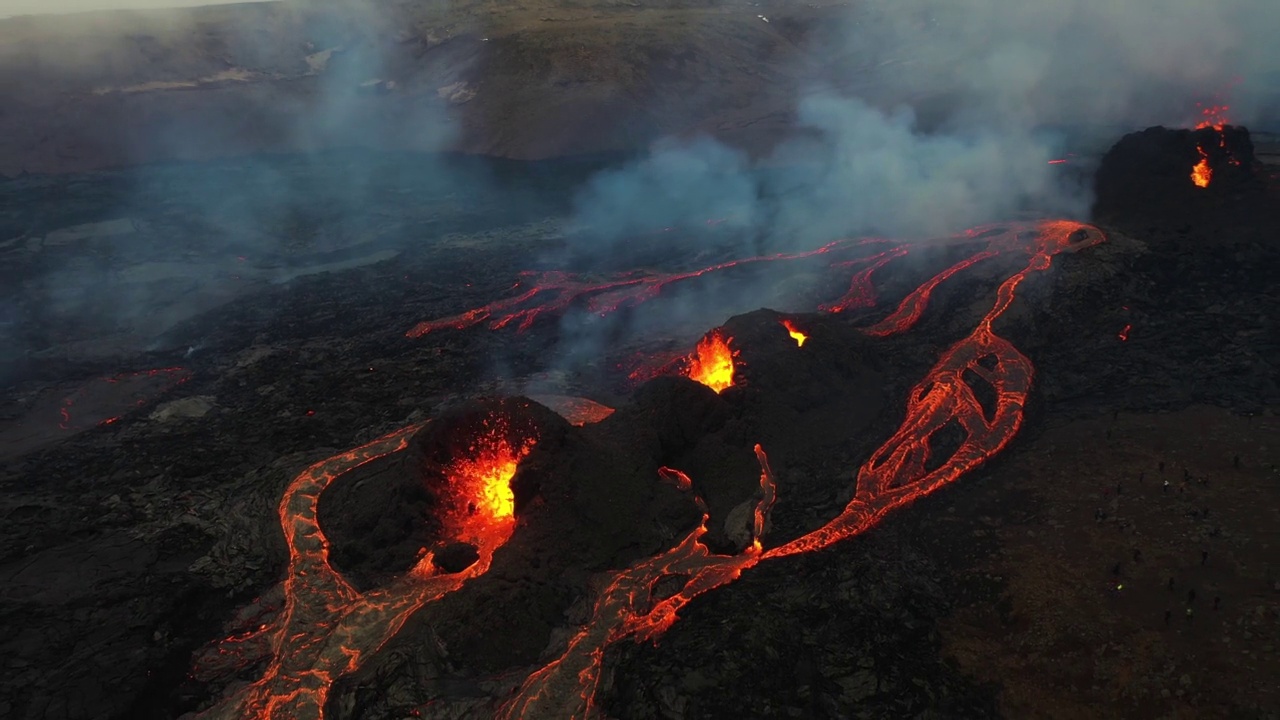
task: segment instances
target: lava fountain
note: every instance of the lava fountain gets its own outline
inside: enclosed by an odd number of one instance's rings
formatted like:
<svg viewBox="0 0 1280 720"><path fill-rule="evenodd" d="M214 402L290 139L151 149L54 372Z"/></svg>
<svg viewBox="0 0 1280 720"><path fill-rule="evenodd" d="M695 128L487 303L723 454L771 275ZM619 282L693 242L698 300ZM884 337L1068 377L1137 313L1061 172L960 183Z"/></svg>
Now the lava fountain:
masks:
<svg viewBox="0 0 1280 720"><path fill-rule="evenodd" d="M720 393L734 384L734 363L737 353L730 346L731 338L726 337L719 331L713 331L703 338L697 345L693 354L688 357L686 376Z"/></svg>

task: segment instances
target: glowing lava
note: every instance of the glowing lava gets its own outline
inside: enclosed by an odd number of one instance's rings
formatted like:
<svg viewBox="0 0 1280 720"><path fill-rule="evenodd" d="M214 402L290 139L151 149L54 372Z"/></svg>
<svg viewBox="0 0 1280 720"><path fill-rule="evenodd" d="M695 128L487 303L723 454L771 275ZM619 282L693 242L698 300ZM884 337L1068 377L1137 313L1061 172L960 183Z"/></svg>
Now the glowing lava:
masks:
<svg viewBox="0 0 1280 720"><path fill-rule="evenodd" d="M1221 132L1228 122L1227 114L1231 108L1227 105L1215 105L1205 106L1198 104L1202 118L1195 127L1198 131L1199 129L1212 128Z"/></svg>
<svg viewBox="0 0 1280 720"><path fill-rule="evenodd" d="M489 570L493 554L509 537L515 525L509 482L532 439L515 449L507 443L501 422L493 422L452 466L442 523L449 538L473 543L478 548L478 560L460 573L443 574L436 568L432 551L425 552L412 570L387 585L360 594L329 563L329 542L317 519L318 498L331 483L344 473L404 448L421 425L406 427L368 444L313 465L298 475L286 490L278 509L289 553L289 567L284 584L285 606L274 622L226 639L232 649L258 634L268 636L271 658L261 678L205 712L200 717L269 720L321 719L332 683L339 677L353 672L397 632L411 614Z"/></svg>
<svg viewBox="0 0 1280 720"><path fill-rule="evenodd" d="M643 272L629 272L610 280L594 281L566 272L524 272L511 290L524 290L514 296L471 309L454 316L420 322L405 334L415 339L445 329L465 329L487 321L490 329L502 329L514 323L519 331L527 330L543 315L562 313L578 303L591 312L603 316L625 307L635 306L657 297L669 286L741 267L769 262L801 260L836 253L871 244L886 243L883 239L866 238L836 240L814 250L754 257L728 261L693 271L667 274Z"/></svg>
<svg viewBox="0 0 1280 720"><path fill-rule="evenodd" d="M819 529L762 553L761 539L776 489L767 459L759 446L755 449L762 468L761 491L753 511L751 545L735 557L712 555L697 541L707 532L705 509L703 523L669 552L608 575L588 623L571 638L561 656L531 674L514 697L499 708L497 718L581 718L595 716L594 699L600 682L605 649L622 640L653 641L676 621L678 611L701 593L726 585L763 560L818 550L866 531L890 512L950 483L1001 450L1017 432L1034 371L1029 360L992 330L992 324L1013 302L1017 288L1030 273L1047 270L1056 254L1084 249L1106 240L1099 230L1075 222L1051 221L1038 224L1033 242L1020 247L1029 257L1024 267L1000 284L993 306L972 333L946 350L923 380L910 392L905 423L859 469L854 497L840 514ZM879 323L879 336L905 329L920 316L932 287L982 258L974 256L947 269L902 301L889 323ZM936 468L929 470L932 436L953 423L965 431L966 439ZM1027 227L1016 225L995 233L986 252L1012 249ZM668 598L656 601L652 594L659 580L682 577L682 587ZM995 407L989 411L981 405L971 385L986 382L996 391ZM659 469L663 480L685 490L693 485L685 473L666 467Z"/></svg>
<svg viewBox="0 0 1280 720"><path fill-rule="evenodd" d="M697 345L693 354L689 356L686 376L706 386L719 393L734 384L734 359L737 354L730 346L731 339L723 336L719 331L714 331L703 338Z"/></svg>
<svg viewBox="0 0 1280 720"><path fill-rule="evenodd" d="M483 545L500 546L508 539L514 526L514 494L510 486L520 460L526 455L536 441L530 439L518 448L513 448L506 439L507 429L501 421L489 420L479 437L473 440L465 455L455 460L448 473L451 497L467 500L449 505L442 514L446 533L458 540Z"/></svg>
<svg viewBox="0 0 1280 720"><path fill-rule="evenodd" d="M1198 145L1197 150L1200 155L1200 160L1193 168L1190 176L1192 181L1197 187L1204 188L1209 186L1212 178L1212 170L1209 165L1209 158L1203 147Z"/></svg>
<svg viewBox="0 0 1280 720"><path fill-rule="evenodd" d="M1026 260L998 286L992 305L970 333L942 352L933 367L908 394L904 423L858 469L853 497L839 514L817 529L766 551L761 540L777 490L766 455L756 446L762 476L750 523L750 544L737 555L713 555L701 541L708 530L705 503L693 498L703 509L703 521L670 550L604 576L589 620L570 634L558 657L532 673L496 711L499 718L577 718L592 715L607 648L623 640L654 641L678 619L678 613L695 597L729 583L763 560L816 551L866 531L893 510L951 483L1002 450L1019 430L1034 374L1032 362L992 328L1014 301L1019 287L1032 273L1046 271L1058 253L1078 251L1106 241L1098 229L1065 220L978 227L957 239L986 246L933 276L905 297L889 315L862 331L878 338L908 330L923 316L934 288L983 260L1010 255ZM428 552L411 572L385 587L360 595L328 564L328 542L315 519L319 494L340 474L404 447L416 425L318 464L301 473L287 490L279 508L290 556L283 613L264 630L271 638L271 662L262 678L208 713L213 717L320 718L332 680L353 671L396 632L411 613L485 571L514 526L508 482L528 445L506 446L502 432L484 432L449 476L467 510L448 509L444 526L477 541L481 559L459 574L438 575ZM695 273L593 286L562 276L564 294L545 305L525 306L541 289L455 317L418 326L419 335L440 327L467 327L488 318L501 306L507 314L490 324L499 328L518 318L524 328L542 312L564 309L573 299L596 294L604 287L631 287L623 297L637 303L677 277L687 280ZM733 352L726 337L714 331L702 340L688 362L688 375L719 391L733 384ZM868 257L836 264L862 267L845 297L825 309L831 312L875 301L869 273L907 251L905 245ZM946 457L936 458L932 441L943 428L959 428L964 438ZM689 492L693 482L682 471L663 467L659 478ZM659 582L674 580L680 587L672 594L658 594ZM995 396L994 404L985 407L976 388L982 385ZM828 252L832 244L807 255Z"/></svg>
<svg viewBox="0 0 1280 720"><path fill-rule="evenodd" d="M594 699L601 679L604 650L625 638L635 642L654 641L678 619L678 612L697 596L732 582L763 558L761 537L777 491L765 452L757 444L754 449L761 467L760 489L754 505L751 530L752 544L738 555L714 555L699 541L707 532L708 515L700 498L694 498L704 510L702 522L678 544L666 552L607 575L588 622L572 636L560 656L530 675L512 698L503 703L496 714L497 719L578 718L594 716ZM664 467L661 476L686 491L691 484L684 473ZM680 589L666 598L654 596L659 580L681 580Z"/></svg>
<svg viewBox="0 0 1280 720"><path fill-rule="evenodd" d="M806 334L797 329L793 323L789 320L783 320L782 324L790 336L796 343L798 347L802 347L804 343L808 338Z"/></svg>
<svg viewBox="0 0 1280 720"><path fill-rule="evenodd" d="M854 497L840 515L813 532L767 551L765 558L780 557L817 550L865 531L892 510L952 482L998 452L1014 437L1023 420L1023 408L1035 372L1029 359L993 331L992 325L1012 304L1017 289L1030 273L1047 270L1056 254L1088 248L1106 240L1099 230L1072 221L1048 221L1039 223L1033 242L1023 250L1030 256L1025 266L998 286L995 303L970 334L946 350L926 376L909 392L905 419L900 429L868 458L858 471ZM1008 249L1021 235L1016 227L994 237L988 249L941 272L906 298L890 317L865 331L872 335L884 335L904 330L918 318L936 282L996 251ZM933 470L928 469L933 453L930 443L934 435L953 423L963 430L966 436L955 451ZM985 410L972 386L982 382L995 390L996 400L992 410Z"/></svg>
<svg viewBox="0 0 1280 720"><path fill-rule="evenodd" d="M145 406L157 397L190 379L191 371L181 367L167 367L119 374L102 378L98 381L84 385L63 399L59 411L59 428L63 430L81 430L93 425L104 426L113 424L124 418L125 408L133 409ZM110 390L105 386L116 386Z"/></svg>

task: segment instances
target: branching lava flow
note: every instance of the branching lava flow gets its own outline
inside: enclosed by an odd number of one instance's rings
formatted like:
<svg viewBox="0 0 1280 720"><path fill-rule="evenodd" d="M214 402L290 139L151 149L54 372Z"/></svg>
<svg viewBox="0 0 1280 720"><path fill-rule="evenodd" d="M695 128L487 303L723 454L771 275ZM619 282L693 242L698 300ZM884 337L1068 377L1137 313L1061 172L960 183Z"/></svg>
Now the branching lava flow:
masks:
<svg viewBox="0 0 1280 720"><path fill-rule="evenodd" d="M1098 229L1068 220L980 227L948 241L986 244L983 248L940 272L911 292L885 317L862 331L877 338L906 331L922 317L935 287L978 262L1006 255L1026 256L1025 264L999 284L991 307L968 335L946 349L908 396L904 423L858 469L853 498L836 517L809 533L766 550L762 541L777 488L764 449L755 446L761 472L750 528L750 545L736 555L714 555L700 540L708 531L706 506L698 496L692 498L703 510L703 521L670 550L606 575L587 624L572 632L555 658L530 674L496 710L501 718L577 718L591 714L607 648L623 640L655 640L677 620L679 611L699 595L729 583L763 560L816 551L865 531L890 512L957 479L1003 449L1019 429L1034 373L1031 361L992 329L1030 273L1047 270L1057 253L1078 251L1106 240ZM481 558L459 574L438 574L428 552L412 571L385 587L360 595L328 563L328 542L316 519L317 500L339 474L405 447L415 425L315 465L300 474L287 489L279 508L290 556L283 613L261 631L271 637L271 660L262 678L208 713L211 717L320 718L332 681L354 670L396 632L411 613L487 571L494 551L508 540L514 528L509 482L532 439L517 447L504 444L501 432L482 432L450 477L460 503L442 512L445 527L478 546ZM561 273L518 296L444 319L419 324L409 335L419 336L444 327L466 328L497 315L490 327L500 328L517 320L524 329L543 313L562 312L577 298L611 298L595 308L607 310L653 297L663 286L736 265L728 262L699 271L668 276L646 274L593 285ZM733 355L728 338L715 330L702 340L687 364L687 374L719 391L733 383ZM870 274L911 249L907 244L864 258L836 261L836 267L859 267L844 297L820 309L832 313L875 304ZM931 462L933 436L947 426L959 426L965 437L941 463ZM762 257L738 262L796 259L883 241L835 242L808 253ZM995 389L995 407L985 410L968 378L971 373ZM694 484L682 471L663 467L659 479L690 493ZM682 584L673 595L656 597L657 583L673 579ZM541 292L560 293L544 305L529 305ZM785 322L786 330L800 346L806 335ZM609 413L592 412L592 421Z"/></svg>

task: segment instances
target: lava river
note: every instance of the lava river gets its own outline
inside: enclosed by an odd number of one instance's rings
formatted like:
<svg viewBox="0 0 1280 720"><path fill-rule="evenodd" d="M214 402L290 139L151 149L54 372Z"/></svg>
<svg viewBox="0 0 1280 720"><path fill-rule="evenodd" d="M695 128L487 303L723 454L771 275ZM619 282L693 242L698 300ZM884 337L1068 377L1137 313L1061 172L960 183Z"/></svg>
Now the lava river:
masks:
<svg viewBox="0 0 1280 720"><path fill-rule="evenodd" d="M752 542L738 555L715 555L700 541L707 531L705 506L697 496L690 499L703 507L703 522L669 550L605 576L588 622L570 635L557 657L534 671L494 711L500 718L575 718L592 716L606 649L623 640L654 640L677 620L679 611L697 596L727 584L761 561L815 551L867 530L892 511L955 480L1003 449L1019 430L1035 370L1028 358L993 330L993 323L1011 306L1021 283L1032 273L1047 270L1056 254L1088 248L1106 240L1098 229L1068 220L981 227L941 242L985 244L979 251L938 273L909 294L884 319L862 330L872 338L905 332L920 319L936 286L975 264L1001 256L1025 257L1025 263L998 286L993 304L971 332L947 349L909 394L903 425L858 468L855 495L839 515L810 533L766 549L763 538L777 489L764 449L755 447L761 473L751 526ZM459 498L483 508L481 520L460 516L449 526L478 546L481 558L461 573L437 574L428 553L409 573L385 587L360 595L328 564L328 543L316 519L317 498L342 473L405 447L416 425L310 467L291 482L279 507L290 554L283 613L259 631L270 640L270 661L263 677L207 713L207 717L319 718L333 680L354 670L396 632L410 614L486 571L494 550L509 538L516 520L506 511L507 483L525 449L494 445L493 438L477 441L477 452L457 464ZM415 337L446 328L466 328L488 320L491 327L528 327L541 315L562 312L578 301L597 313L656 297L663 287L746 264L830 255L832 267L854 269L846 295L818 309L833 313L876 304L871 274L912 250L912 244L896 245L864 257L842 257L863 247L888 244L882 240L841 240L810 252L750 258L685 273L630 275L594 284L565 273L544 274L518 295L449 318L421 323L408 334ZM686 362L687 374L713 387L733 380L732 339L713 331ZM947 425L963 429L964 441L940 463L931 463L930 439ZM996 390L995 407L986 411L970 383L978 378ZM677 470L663 468L659 478L690 492L692 480ZM679 584L673 594L655 595L660 580ZM783 328L800 346L806 336L791 325Z"/></svg>

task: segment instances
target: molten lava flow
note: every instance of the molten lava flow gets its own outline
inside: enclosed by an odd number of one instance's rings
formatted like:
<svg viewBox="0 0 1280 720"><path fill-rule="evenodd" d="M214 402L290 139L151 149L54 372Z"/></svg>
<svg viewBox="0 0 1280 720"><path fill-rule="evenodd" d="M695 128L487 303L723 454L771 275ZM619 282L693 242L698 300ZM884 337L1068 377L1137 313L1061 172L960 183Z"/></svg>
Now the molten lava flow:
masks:
<svg viewBox="0 0 1280 720"><path fill-rule="evenodd" d="M702 339L697 345L693 354L688 357L686 376L709 387L719 393L734 384L734 359L737 353L730 348L730 338L725 337L718 331L714 331Z"/></svg>
<svg viewBox="0 0 1280 720"><path fill-rule="evenodd" d="M922 381L909 393L905 423L859 468L854 497L838 516L814 531L763 553L760 539L776 491L766 457L757 445L762 470L761 495L753 514L752 544L739 556L712 556L698 540L706 531L706 514L702 524L671 551L609 575L588 623L575 634L559 657L530 675L514 697L499 708L499 718L584 717L591 715L606 649L622 639L654 640L677 620L677 611L699 594L731 582L762 560L815 551L865 531L892 511L959 478L1001 450L1018 431L1034 373L1031 362L991 327L1013 302L1017 289L1030 273L1048 270L1055 255L1087 248L1106 240L1099 230L1071 221L1048 221L1039 224L977 229L972 234L992 237L986 249L941 272L905 298L887 319L865 330L873 336L905 330L921 316L932 289L947 278L985 258L1017 250L1029 256L1025 266L999 285L993 305L969 335L947 349ZM931 470L933 436L954 423L966 433L960 446ZM995 407L989 411L982 406L967 376L971 373L996 391ZM663 601L652 597L657 581L672 576L685 578L682 589ZM685 490L693 485L687 475L675 469L661 468L661 478ZM1035 238L1025 245L1021 238L1033 234Z"/></svg>
<svg viewBox="0 0 1280 720"><path fill-rule="evenodd" d="M835 518L813 531L765 552L761 540L776 490L766 455L756 446L761 469L760 490L751 520L751 544L736 556L713 555L700 540L708 532L705 505L702 523L669 551L606 575L588 622L569 637L561 655L528 677L496 713L501 718L577 718L592 713L606 649L622 640L654 640L677 620L679 611L698 595L729 583L763 560L819 550L867 530L891 511L951 483L1004 448L1018 431L1034 374L1031 361L992 328L1014 301L1019 287L1031 273L1047 270L1056 254L1089 248L1107 239L1095 228L1066 220L976 228L962 237L969 242L985 242L985 247L932 277L906 296L888 316L863 330L875 338L905 331L923 316L934 288L980 261L1012 254L1027 258L1024 265L998 285L993 305L969 334L945 350L908 396L904 423L858 470L853 498ZM279 509L291 555L284 613L271 627L273 659L262 679L219 707L250 717L319 717L332 680L357 668L363 656L381 646L414 610L487 570L494 550L507 540L512 523L508 481L525 449L501 444L502 432L484 433L453 474L454 487L471 502L465 513L446 517L445 527L478 537L481 559L461 574L436 575L429 552L413 571L390 586L360 596L327 563L327 541L314 518L318 494L340 473L405 446L412 427L381 440L319 464L302 473L289 488ZM427 326L420 334L445 326L464 327L478 323L500 309L508 314L491 324L498 328L518 318L525 327L541 312L564 307L575 298L598 294L603 286L566 280L559 288L569 296L532 309L519 306L541 291L536 287L515 304L505 301ZM688 375L719 391L732 384L734 354L727 339L715 331L702 340L688 362ZM904 247L840 265L865 264L843 301L860 304L873 296L869 272L906 252ZM678 276L651 276L628 285L624 299L638 302ZM948 427L959 427L964 437L956 449L934 463L933 437ZM687 492L693 483L681 470L660 468L659 478ZM994 407L984 407L973 384L981 381L995 392ZM657 595L659 582L675 579L681 589L666 597ZM837 246L832 244L808 254L824 253ZM838 313L841 303L826 308Z"/></svg>
<svg viewBox="0 0 1280 720"><path fill-rule="evenodd" d="M804 343L808 338L806 334L797 329L793 323L789 320L783 320L782 324L790 336L796 343L798 347L802 347Z"/></svg>
<svg viewBox="0 0 1280 720"><path fill-rule="evenodd" d="M677 620L679 611L699 595L732 582L762 559L761 537L775 497L775 482L764 451L757 444L754 449L761 467L760 492L754 507L751 531L752 543L737 555L713 555L699 540L708 532L705 508L702 522L671 550L607 575L587 624L571 637L561 655L529 676L514 697L502 704L495 716L500 719L577 718L593 716L594 698L600 682L604 652L610 646L628 638L636 642L653 641ZM666 598L654 596L658 582L669 578L681 581L680 589ZM689 480L683 473L664 467L664 477L684 479L673 481L682 486Z"/></svg>
<svg viewBox="0 0 1280 720"><path fill-rule="evenodd" d="M692 488L692 481L690 477L682 471L664 466L658 469L659 476L662 481L672 485L682 491L690 491Z"/></svg>
<svg viewBox="0 0 1280 720"><path fill-rule="evenodd" d="M1053 256L1065 251L1074 252L1106 240L1097 229L1072 221L1048 221L1040 223L1025 266L998 286L995 303L971 334L947 349L927 375L910 391L904 425L859 468L854 497L839 516L811 533L768 551L765 558L780 557L817 550L866 530L892 510L952 482L1001 450L1015 435L1023 420L1023 409L1034 373L1031 362L1006 340L995 334L991 326L1013 302L1017 288L1032 273L1049 269ZM932 454L930 438L953 422L967 435L958 448L935 469L927 470ZM995 408L989 413L984 409L965 374L970 372L990 385L996 392ZM890 318L919 318L917 292L908 296ZM883 322L866 330L874 336L902 328L896 321L887 325ZM993 240L993 246L1004 246L1020 233L1012 231ZM973 264L964 260L951 269ZM969 260L991 252L990 248Z"/></svg>
<svg viewBox="0 0 1280 720"><path fill-rule="evenodd" d="M576 303L583 303L589 311L601 316L654 299L668 286L736 268L768 262L801 260L848 250L867 245L887 242L881 239L865 238L836 240L814 250L792 253L782 253L728 261L693 271L665 274L638 272L626 273L614 279L596 282L563 271L523 273L512 289L528 288L516 296L489 303L454 316L421 322L405 333L408 337L417 338L445 329L466 329L488 320L490 329L501 329L515 323L519 331L527 330L543 315L564 312Z"/></svg>
<svg viewBox="0 0 1280 720"><path fill-rule="evenodd" d="M289 553L289 568L284 584L284 610L273 622L249 633L269 636L271 657L262 677L201 715L208 718L244 718L283 720L322 718L331 683L340 676L354 672L366 658L393 636L412 613L487 571L494 552L506 541L515 525L508 484L528 445L516 449L507 444L500 425L494 422L475 442L469 454L456 460L448 483L455 495L446 499L442 525L451 538L475 543L480 558L462 572L442 575L433 564L433 554L427 551L411 571L387 585L362 594L356 591L328 562L329 542L316 518L320 494L340 475L403 448L421 425L407 427L368 444L316 464L300 473L286 489L278 510ZM245 635L228 637L228 643L243 643Z"/></svg>
<svg viewBox="0 0 1280 720"><path fill-rule="evenodd" d="M1204 188L1209 186L1212 178L1212 170L1209 165L1209 158L1203 147L1198 145L1197 150L1200 155L1200 160L1193 168L1190 176L1193 182L1197 187Z"/></svg>

